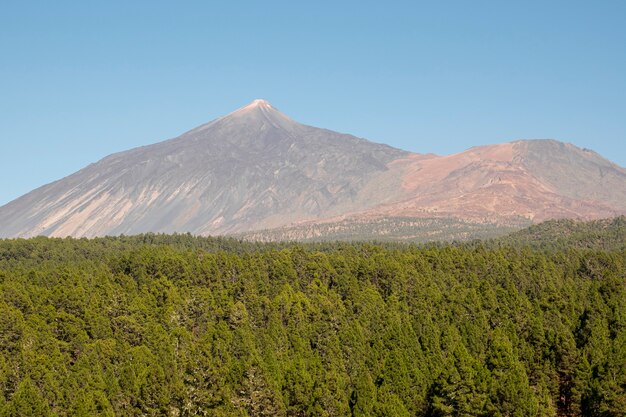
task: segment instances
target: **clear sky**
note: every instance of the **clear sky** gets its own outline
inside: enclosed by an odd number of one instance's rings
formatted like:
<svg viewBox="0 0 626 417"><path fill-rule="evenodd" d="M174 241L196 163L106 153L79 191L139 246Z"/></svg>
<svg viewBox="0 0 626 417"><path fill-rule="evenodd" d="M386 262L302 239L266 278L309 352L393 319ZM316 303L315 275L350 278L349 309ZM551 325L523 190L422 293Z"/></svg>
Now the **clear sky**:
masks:
<svg viewBox="0 0 626 417"><path fill-rule="evenodd" d="M626 167L626 1L374 1L135 1L3 1L0 9L0 205L114 152L170 138L262 97L299 122L352 134L416 152L454 153L472 146L528 138L553 138L592 149Z"/></svg>

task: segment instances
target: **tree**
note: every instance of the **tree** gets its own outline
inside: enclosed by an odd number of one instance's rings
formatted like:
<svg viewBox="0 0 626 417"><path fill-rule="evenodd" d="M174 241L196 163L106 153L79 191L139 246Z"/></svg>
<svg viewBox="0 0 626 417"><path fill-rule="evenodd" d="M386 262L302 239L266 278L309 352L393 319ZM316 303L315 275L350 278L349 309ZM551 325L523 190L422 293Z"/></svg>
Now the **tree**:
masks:
<svg viewBox="0 0 626 417"><path fill-rule="evenodd" d="M17 390L2 411L2 417L43 417L52 416L51 409L39 390L29 378L25 378L19 385Z"/></svg>
<svg viewBox="0 0 626 417"><path fill-rule="evenodd" d="M491 373L492 381L490 392L490 398L489 410L493 415L505 417L524 417L535 416L538 411L538 404L530 388L528 378L523 365L514 354L513 347L508 337L501 329L497 328L494 333L488 353L486 364Z"/></svg>

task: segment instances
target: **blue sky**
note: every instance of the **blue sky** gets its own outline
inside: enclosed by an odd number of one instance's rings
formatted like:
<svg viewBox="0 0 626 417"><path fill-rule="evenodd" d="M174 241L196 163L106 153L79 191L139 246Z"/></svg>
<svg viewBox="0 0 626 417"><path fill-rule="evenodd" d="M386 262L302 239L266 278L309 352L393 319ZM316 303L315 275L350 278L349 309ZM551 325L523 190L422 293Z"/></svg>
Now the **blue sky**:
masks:
<svg viewBox="0 0 626 417"><path fill-rule="evenodd" d="M2 1L0 5L0 204L73 172L113 152L170 138L262 97L298 121L343 132L417 152L454 153L472 146L528 138L553 138L592 149L626 167L626 1L493 1L418 2L322 1L311 2L123 1Z"/></svg>

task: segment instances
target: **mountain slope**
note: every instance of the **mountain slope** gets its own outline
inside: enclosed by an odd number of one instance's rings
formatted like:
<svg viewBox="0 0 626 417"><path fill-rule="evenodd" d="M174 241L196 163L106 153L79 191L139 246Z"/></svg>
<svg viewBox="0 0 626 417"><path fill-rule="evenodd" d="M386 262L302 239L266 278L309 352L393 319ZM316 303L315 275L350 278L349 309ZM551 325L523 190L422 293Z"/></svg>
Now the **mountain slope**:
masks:
<svg viewBox="0 0 626 417"><path fill-rule="evenodd" d="M626 170L590 151L553 140L529 140L477 147L450 156L412 155L390 162L388 175L402 179L401 195L394 201L363 210L319 221L306 221L269 230L253 231L240 235L248 239L264 241L279 240L298 240L302 241L331 239L350 240L404 240L420 242L438 240L467 240L504 235L509 231L526 227L529 223L561 218L590 219L611 217L626 213Z"/></svg>
<svg viewBox="0 0 626 417"><path fill-rule="evenodd" d="M617 251L626 249L626 216L621 216L610 219L602 219L590 221L577 221L569 219L553 220L540 223L510 234L496 240L495 243L514 246L529 246L535 249L548 250L587 249L599 251Z"/></svg>
<svg viewBox="0 0 626 417"><path fill-rule="evenodd" d="M626 212L626 170L590 151L553 140L531 140L476 147L454 155L442 156L413 155L391 162L390 167L402 180L402 188L406 198L402 201L380 206L363 214L374 216L457 217L482 221L505 221L517 218L538 221L554 218L589 218L612 217Z"/></svg>
<svg viewBox="0 0 626 417"><path fill-rule="evenodd" d="M372 177L387 171L386 163L409 153L351 136L296 123L263 100L256 101L226 116L192 130L174 139L112 155L66 178L40 188L0 208L0 236L7 236L92 236L110 234L134 234L144 232L190 232L198 234L221 234L235 231L279 226L296 220L313 219L369 206L373 201L359 199L359 193Z"/></svg>
<svg viewBox="0 0 626 417"><path fill-rule="evenodd" d="M37 235L86 237L153 232L190 232L196 234L237 234L263 240L285 237L290 239L331 238L339 236L343 239L375 239L384 235L420 241L436 224L446 224L452 238L492 235L548 219L569 218L592 219L626 214L626 170L588 150L552 140L520 141L472 148L449 156L415 154L348 135L297 123L263 100L256 100L239 110L201 126L173 139L111 155L65 178L37 189L0 208L0 237L33 236Z"/></svg>

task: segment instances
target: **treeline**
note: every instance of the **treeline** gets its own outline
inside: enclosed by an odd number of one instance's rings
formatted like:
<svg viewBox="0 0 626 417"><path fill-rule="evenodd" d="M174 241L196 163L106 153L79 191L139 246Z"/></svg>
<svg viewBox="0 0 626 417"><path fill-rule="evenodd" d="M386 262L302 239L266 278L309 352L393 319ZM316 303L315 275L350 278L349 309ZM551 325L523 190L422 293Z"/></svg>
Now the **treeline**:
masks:
<svg viewBox="0 0 626 417"><path fill-rule="evenodd" d="M368 244L268 245L181 235L170 236L148 235L87 240L41 238L0 242L0 416L572 416L623 416L626 409L626 250L604 251L574 250L543 252L506 246L491 249L481 245L424 247Z"/></svg>
<svg viewBox="0 0 626 417"><path fill-rule="evenodd" d="M360 241L403 242L418 244L445 241L466 241L499 237L528 226L529 221L521 219L512 221L508 224L500 224L466 221L460 219L436 218L386 217L387 218L368 219L348 218L333 222L311 223L306 223L265 230L260 230L241 233L239 236L252 241L270 242L289 241L312 242L345 241Z"/></svg>
<svg viewBox="0 0 626 417"><path fill-rule="evenodd" d="M550 251L571 249L616 250L626 249L626 216L589 221L580 221L568 219L546 221L529 227L495 240L497 242L504 245L527 246L537 249Z"/></svg>

